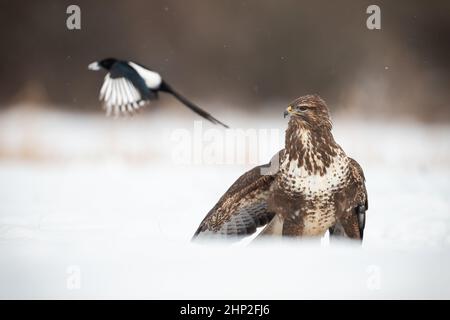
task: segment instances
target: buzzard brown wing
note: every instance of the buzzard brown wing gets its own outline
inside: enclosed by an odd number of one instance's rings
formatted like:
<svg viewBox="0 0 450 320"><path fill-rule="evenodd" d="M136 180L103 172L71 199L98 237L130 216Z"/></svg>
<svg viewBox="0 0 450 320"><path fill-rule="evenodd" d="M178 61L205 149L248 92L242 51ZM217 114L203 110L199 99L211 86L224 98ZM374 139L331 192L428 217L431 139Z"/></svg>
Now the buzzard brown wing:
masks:
<svg viewBox="0 0 450 320"><path fill-rule="evenodd" d="M242 175L237 180L226 192L220 199L203 220L194 235L194 239L201 235L214 236L214 235L227 237L246 236L253 234L257 228L265 225L271 221L275 214L267 210L267 199L269 195L271 185L274 180L278 170L276 170L270 174L265 174L269 165L263 165L256 167ZM272 158L278 160L278 157Z"/></svg>
<svg viewBox="0 0 450 320"><path fill-rule="evenodd" d="M340 213L336 226L330 229L331 234L335 236L345 236L351 238L362 240L365 223L365 213L368 209L368 197L365 185L365 179L363 171L360 165L355 160L350 158L348 181L346 187L336 200Z"/></svg>

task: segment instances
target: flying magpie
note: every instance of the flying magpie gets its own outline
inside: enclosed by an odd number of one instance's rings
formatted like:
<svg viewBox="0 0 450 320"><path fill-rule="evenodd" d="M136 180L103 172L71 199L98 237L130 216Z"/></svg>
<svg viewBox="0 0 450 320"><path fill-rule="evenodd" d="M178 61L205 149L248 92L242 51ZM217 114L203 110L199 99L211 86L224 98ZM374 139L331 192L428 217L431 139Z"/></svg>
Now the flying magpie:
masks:
<svg viewBox="0 0 450 320"><path fill-rule="evenodd" d="M116 58L108 58L89 64L88 69L97 71L103 68L108 71L105 77L100 93L99 99L104 101L108 116L112 113L115 115L132 113L150 101L158 99L158 93L163 92L171 94L186 106L199 115L215 124L219 124L227 128L229 127L215 118L208 113L191 102L177 92L162 79L161 75L156 72L150 70L142 65L135 62L115 59Z"/></svg>

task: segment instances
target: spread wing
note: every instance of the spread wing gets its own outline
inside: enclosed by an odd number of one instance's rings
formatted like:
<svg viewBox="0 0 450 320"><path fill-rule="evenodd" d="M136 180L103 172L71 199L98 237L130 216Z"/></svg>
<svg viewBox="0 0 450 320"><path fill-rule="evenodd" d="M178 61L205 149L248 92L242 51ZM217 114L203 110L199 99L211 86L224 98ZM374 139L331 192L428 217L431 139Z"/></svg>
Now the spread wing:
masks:
<svg viewBox="0 0 450 320"><path fill-rule="evenodd" d="M275 163L273 159L270 164L256 167L242 175L226 192L220 199L217 204L213 207L201 223L194 235L194 239L200 236L210 236L218 235L228 237L248 236L254 233L258 227L264 226L270 222L275 215L267 209L267 199L269 195L271 185L278 170L278 166L271 172L269 168ZM278 162L278 157L282 150L273 158Z"/></svg>
<svg viewBox="0 0 450 320"><path fill-rule="evenodd" d="M116 63L113 66L105 77L100 93L100 100L104 100L106 109L108 115L112 114L117 115L121 114L134 113L148 101L156 98L156 93L151 90L147 87L143 78L131 67L124 63Z"/></svg>
<svg viewBox="0 0 450 320"><path fill-rule="evenodd" d="M368 208L368 197L365 185L365 179L363 171L360 165L355 160L350 158L348 181L347 186L338 199L338 205L342 214L335 229L330 230L332 234L346 236L350 238L363 239L363 236L365 224L365 215Z"/></svg>

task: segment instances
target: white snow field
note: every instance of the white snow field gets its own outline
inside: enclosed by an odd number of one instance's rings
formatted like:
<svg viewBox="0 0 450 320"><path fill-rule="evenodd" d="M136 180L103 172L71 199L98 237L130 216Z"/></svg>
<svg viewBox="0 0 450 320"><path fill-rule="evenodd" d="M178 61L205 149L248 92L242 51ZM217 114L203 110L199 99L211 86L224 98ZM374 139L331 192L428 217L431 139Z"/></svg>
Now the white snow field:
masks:
<svg viewBox="0 0 450 320"><path fill-rule="evenodd" d="M359 120L335 116L333 133L347 154L358 160L365 171L369 196L369 209L363 246L348 244L329 244L326 238L319 243L302 240L291 242L283 241L200 244L191 243L190 239L203 217L238 176L258 163L266 163L282 146L286 120L282 119L283 105L258 114L227 112L227 108L215 109L214 116L237 129L226 130L202 121L188 111L175 114L176 107L146 112L129 119L111 119L99 114L66 113L24 106L9 109L0 114L0 298L60 298L241 299L313 299L450 298L450 126L420 124L413 121ZM249 136L242 140L243 131Z"/></svg>

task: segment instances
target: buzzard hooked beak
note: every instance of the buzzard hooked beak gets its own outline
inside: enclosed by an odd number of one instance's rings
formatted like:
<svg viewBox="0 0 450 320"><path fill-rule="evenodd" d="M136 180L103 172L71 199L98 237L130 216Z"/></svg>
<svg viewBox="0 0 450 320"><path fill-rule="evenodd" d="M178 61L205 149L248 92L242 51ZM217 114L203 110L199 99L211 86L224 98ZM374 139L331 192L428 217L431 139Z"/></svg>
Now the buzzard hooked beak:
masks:
<svg viewBox="0 0 450 320"><path fill-rule="evenodd" d="M288 106L288 107L284 112L284 118L286 118L292 111L292 106Z"/></svg>

